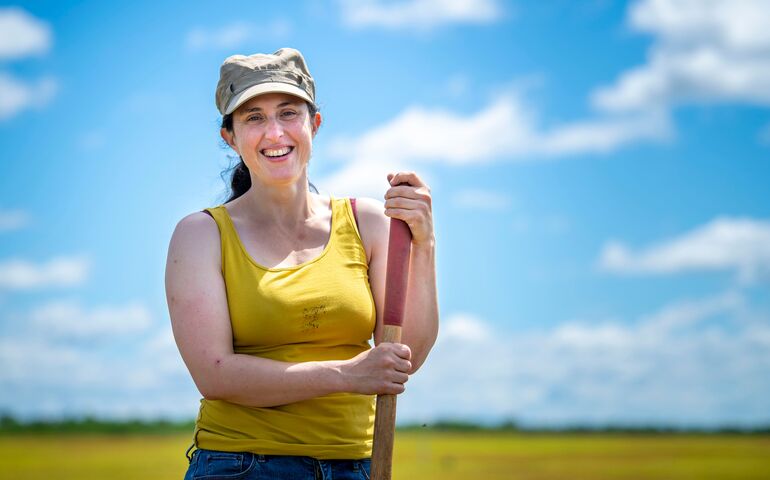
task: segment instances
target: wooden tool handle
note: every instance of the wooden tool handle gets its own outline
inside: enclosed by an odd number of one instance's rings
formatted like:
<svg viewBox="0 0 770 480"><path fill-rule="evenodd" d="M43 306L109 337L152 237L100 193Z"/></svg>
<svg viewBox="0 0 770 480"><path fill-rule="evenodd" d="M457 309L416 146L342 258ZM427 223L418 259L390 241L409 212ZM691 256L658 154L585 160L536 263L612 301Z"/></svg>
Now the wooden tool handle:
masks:
<svg viewBox="0 0 770 480"><path fill-rule="evenodd" d="M411 233L407 224L399 219L391 219L387 261L385 303L383 316L384 328L381 342L401 343L401 328L403 323L408 279L408 272L411 247ZM371 473L371 480L390 480L392 472L392 459L395 429L396 409L396 395L377 395Z"/></svg>

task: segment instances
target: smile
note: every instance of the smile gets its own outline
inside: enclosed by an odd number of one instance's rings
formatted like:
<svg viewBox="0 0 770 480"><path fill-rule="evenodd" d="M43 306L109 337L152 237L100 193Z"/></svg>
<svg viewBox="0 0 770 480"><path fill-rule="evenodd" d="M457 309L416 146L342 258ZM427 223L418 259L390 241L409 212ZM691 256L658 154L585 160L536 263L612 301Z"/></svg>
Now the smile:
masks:
<svg viewBox="0 0 770 480"><path fill-rule="evenodd" d="M271 149L265 149L260 152L265 156L271 158L276 158L284 156L288 154L293 151L294 147L281 147L283 148Z"/></svg>

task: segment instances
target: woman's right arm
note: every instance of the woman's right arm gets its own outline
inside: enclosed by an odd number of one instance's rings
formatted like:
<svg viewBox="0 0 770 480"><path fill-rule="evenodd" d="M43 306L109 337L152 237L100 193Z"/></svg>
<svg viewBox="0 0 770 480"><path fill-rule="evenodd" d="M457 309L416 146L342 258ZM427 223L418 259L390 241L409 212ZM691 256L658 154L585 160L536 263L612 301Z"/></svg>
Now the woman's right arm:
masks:
<svg viewBox="0 0 770 480"><path fill-rule="evenodd" d="M181 355L197 387L204 398L231 402L256 407L266 407L286 404L337 392L348 392L365 394L402 393L411 366L407 347L393 344L380 345L349 360L293 363L281 362L254 356L235 353L224 281L221 271L221 252L219 232L215 222L208 214L200 212L189 215L180 221L171 238L166 267L166 295L174 336Z"/></svg>

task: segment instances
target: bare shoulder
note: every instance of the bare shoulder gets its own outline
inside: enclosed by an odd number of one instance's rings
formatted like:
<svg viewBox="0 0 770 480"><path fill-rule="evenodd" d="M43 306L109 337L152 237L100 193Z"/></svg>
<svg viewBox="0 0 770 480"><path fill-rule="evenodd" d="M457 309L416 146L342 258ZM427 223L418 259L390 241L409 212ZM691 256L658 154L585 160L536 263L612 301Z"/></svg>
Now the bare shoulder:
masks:
<svg viewBox="0 0 770 480"><path fill-rule="evenodd" d="M384 203L371 198L362 197L356 199L357 212L358 216L358 225L362 240L370 262L374 253L375 257L378 251L387 240L389 229L389 223L388 218L384 213Z"/></svg>
<svg viewBox="0 0 770 480"><path fill-rule="evenodd" d="M218 226L211 216L203 212L194 212L181 219L177 224L171 239L169 247L169 263L183 259L193 259L213 261L220 261L220 238Z"/></svg>
<svg viewBox="0 0 770 480"><path fill-rule="evenodd" d="M200 240L207 240L215 239L219 244L219 234L218 227L214 219L207 213L200 211L189 214L181 219L177 224L172 238L191 241Z"/></svg>
<svg viewBox="0 0 770 480"><path fill-rule="evenodd" d="M378 200L366 197L356 198L356 204L359 217L362 221L369 223L385 222L387 218L384 213L384 203Z"/></svg>

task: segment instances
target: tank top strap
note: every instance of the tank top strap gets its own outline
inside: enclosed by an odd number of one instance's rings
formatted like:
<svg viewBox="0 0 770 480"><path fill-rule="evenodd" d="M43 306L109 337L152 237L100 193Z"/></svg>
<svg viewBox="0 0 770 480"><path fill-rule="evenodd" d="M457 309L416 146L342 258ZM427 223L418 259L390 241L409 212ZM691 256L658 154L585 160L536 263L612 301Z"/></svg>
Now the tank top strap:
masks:
<svg viewBox="0 0 770 480"><path fill-rule="evenodd" d="M332 201L336 225L332 234L338 251L342 252L345 257L350 260L352 259L360 263L368 268L368 264L364 245L359 232L358 224L355 219L350 200L349 198L339 198Z"/></svg>
<svg viewBox="0 0 770 480"><path fill-rule="evenodd" d="M205 208L202 212L209 214L215 221L219 229L221 237L224 237L226 233L229 234L233 233L232 231L233 227L231 222L225 209L224 205L220 205L215 207Z"/></svg>
<svg viewBox="0 0 770 480"><path fill-rule="evenodd" d="M238 237L234 226L224 205L204 209L203 211L213 217L219 229L223 264L223 269L225 265L224 260L229 256L228 253L236 253L240 250Z"/></svg>

